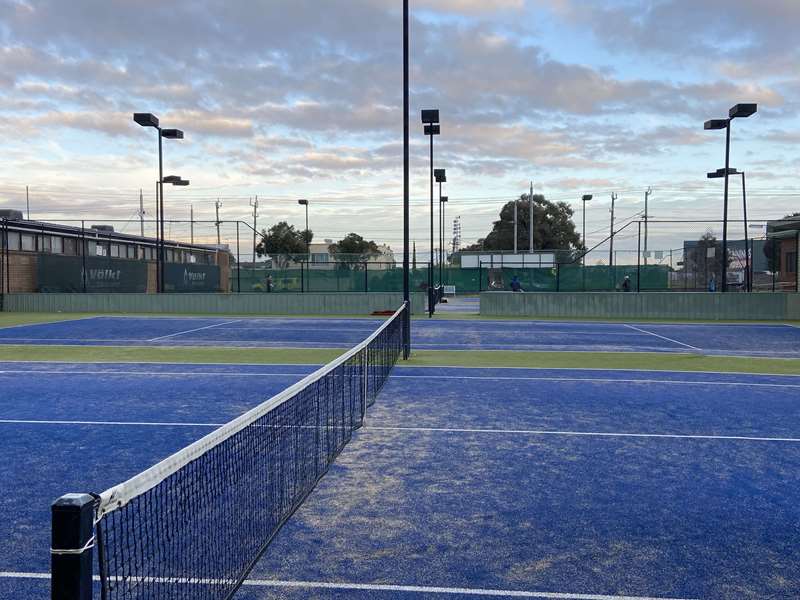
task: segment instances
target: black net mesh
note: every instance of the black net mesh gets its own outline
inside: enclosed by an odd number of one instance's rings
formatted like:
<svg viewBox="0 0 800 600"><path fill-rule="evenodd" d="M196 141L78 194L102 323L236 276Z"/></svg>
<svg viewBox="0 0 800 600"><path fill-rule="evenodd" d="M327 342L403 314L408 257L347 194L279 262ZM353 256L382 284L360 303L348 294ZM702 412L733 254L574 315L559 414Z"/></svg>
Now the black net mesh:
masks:
<svg viewBox="0 0 800 600"><path fill-rule="evenodd" d="M190 460L182 460L179 453L159 465L102 494L98 512L99 561L104 599L176 599L209 600L231 597L286 520L294 513L348 442L354 430L363 425L366 407L373 403L403 349L403 307L370 338L340 358L259 407L181 452L192 452Z"/></svg>

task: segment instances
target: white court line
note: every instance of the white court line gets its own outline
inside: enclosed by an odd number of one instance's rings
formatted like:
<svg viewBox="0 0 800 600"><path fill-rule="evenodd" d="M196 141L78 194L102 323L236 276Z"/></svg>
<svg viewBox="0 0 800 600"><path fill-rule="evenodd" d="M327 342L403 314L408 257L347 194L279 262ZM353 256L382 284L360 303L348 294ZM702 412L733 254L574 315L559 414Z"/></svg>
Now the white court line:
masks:
<svg viewBox="0 0 800 600"><path fill-rule="evenodd" d="M249 579L243 582L243 586L256 587L347 590L366 591L386 591L427 594L464 595L498 597L531 598L549 600L694 600L692 599L644 596L573 593L561 592L546 592L473 588L440 587L390 584L365 584L337 582L271 580ZM0 572L0 578L50 580L50 573ZM183 583L187 585L208 585L219 584L220 580L204 579L195 579L184 581L167 578L148 578L148 582ZM95 575L92 579L99 581L99 576Z"/></svg>
<svg viewBox="0 0 800 600"><path fill-rule="evenodd" d="M473 428L453 428L364 426L361 431L369 432L377 430L381 431L400 432L445 433L469 433L502 434L581 437L611 437L634 438L681 439L740 441L800 443L800 438L779 438L748 436L736 436L689 434L665 434L643 433L609 432L588 432L570 431L536 430L489 429Z"/></svg>
<svg viewBox="0 0 800 600"><path fill-rule="evenodd" d="M239 322L242 320L238 319L232 321L224 322L206 326L188 330L179 332L150 339L146 340L148 342L152 342L186 334L194 332L222 326Z"/></svg>
<svg viewBox="0 0 800 600"><path fill-rule="evenodd" d="M758 387L781 388L800 388L800 384L726 381L654 379L636 379L588 377L532 376L493 376L451 375L404 375L390 374L391 379L475 380L496 381L532 381L613 383L634 383L688 385ZM293 377L304 376L309 373L258 372L212 371L180 371L174 372L164 371L82 370L8 370L0 370L0 374L46 374L69 375L146 376L150 377L165 376L184 377L188 375L206 377Z"/></svg>
<svg viewBox="0 0 800 600"><path fill-rule="evenodd" d="M566 377L510 376L470 376L426 375L396 375L392 374L389 378L426 379L485 380L489 381L496 380L501 381L505 380L571 382L614 383L635 383L693 385L758 387L800 388L800 384L788 384L748 382L714 381L692 380L629 379L615 378Z"/></svg>
<svg viewBox="0 0 800 600"><path fill-rule="evenodd" d="M748 436L734 436L691 434L669 434L614 432L591 432L544 430L497 429L473 428L400 427L376 426L365 426L361 431L378 431L424 433L465 433L472 434L550 436L584 437L680 439L769 442L800 443L800 438L779 438ZM0 419L0 425L68 425L166 427L204 427L213 428L222 427L223 423L144 422L98 421L36 420L12 419ZM314 428L311 426L300 426L300 428Z"/></svg>
<svg viewBox="0 0 800 600"><path fill-rule="evenodd" d="M165 422L134 422L112 421L88 421L66 420L36 420L14 419L0 419L0 424L19 424L42 425L80 425L103 426L132 426L155 427L220 427L225 423L207 423Z"/></svg>
<svg viewBox="0 0 800 600"><path fill-rule="evenodd" d="M93 370L73 371L51 370L0 370L0 375L5 374L48 374L71 375L97 375L120 376L137 375L153 377L154 376L178 376L182 377L191 376L211 376L234 377L279 377L302 376L308 375L308 372L298 373L284 373L270 372L266 373L252 372L216 372L212 371L208 372L190 371L175 372L159 371L119 371Z"/></svg>
<svg viewBox="0 0 800 600"><path fill-rule="evenodd" d="M702 351L701 349L696 347L659 334L636 327L632 325L624 324L624 326L637 331L648 334L679 345L698 351Z"/></svg>

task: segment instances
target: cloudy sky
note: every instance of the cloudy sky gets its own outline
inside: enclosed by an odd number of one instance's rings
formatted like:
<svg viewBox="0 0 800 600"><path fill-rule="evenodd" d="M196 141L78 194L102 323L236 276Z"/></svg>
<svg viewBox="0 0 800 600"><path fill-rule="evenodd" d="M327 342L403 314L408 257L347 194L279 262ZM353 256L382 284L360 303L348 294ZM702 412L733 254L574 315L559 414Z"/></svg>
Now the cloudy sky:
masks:
<svg viewBox="0 0 800 600"><path fill-rule="evenodd" d="M165 141L165 171L191 179L191 187L167 190L167 218L188 219L191 204L197 219L213 219L215 199L221 198L223 219L250 219L249 198L259 195L259 226L285 219L301 226L303 216L296 198L310 198L311 226L317 237L338 239L351 230L401 249L402 147L402 33L400 0L0 0L0 203L6 207L24 207L26 185L30 186L32 217L45 219L132 220L118 227L135 232L140 187L151 210L156 169L156 136L132 122L132 111L157 113L164 126L185 129L185 141ZM721 218L721 182L705 180L705 173L724 164L724 132L703 132L704 120L723 117L736 102L758 102L758 115L733 123L732 166L747 170L751 218L768 219L798 209L797 176L800 159L799 1L789 0L412 0L412 235L420 251L427 247L427 147L419 122L420 108L440 108L443 135L436 140L436 166L448 168L449 217L461 215L465 244L485 234L502 203L526 191L530 182L550 199L572 201L580 223L579 195L594 193L587 215L590 242L601 240L607 228L609 195L619 193L617 215L623 219L642 211L644 190L652 185L651 214L655 219ZM679 231L653 226L651 247L669 248L701 227ZM737 195L731 216L741 216ZM187 234L175 225L173 238Z"/></svg>

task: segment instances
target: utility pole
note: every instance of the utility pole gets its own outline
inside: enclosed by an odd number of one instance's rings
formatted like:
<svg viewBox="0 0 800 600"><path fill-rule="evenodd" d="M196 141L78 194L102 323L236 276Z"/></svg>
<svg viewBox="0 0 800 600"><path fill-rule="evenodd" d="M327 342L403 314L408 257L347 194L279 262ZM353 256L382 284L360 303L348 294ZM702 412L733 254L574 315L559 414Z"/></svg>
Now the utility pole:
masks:
<svg viewBox="0 0 800 600"><path fill-rule="evenodd" d="M255 266L256 259L257 231L257 222L259 201L257 196L255 196L255 200L250 203L253 209L253 249L252 258L253 266Z"/></svg>
<svg viewBox="0 0 800 600"><path fill-rule="evenodd" d="M518 206L518 202L515 198L514 203L514 218L513 216L514 221L513 234L514 238L513 245L513 252L516 256L518 249Z"/></svg>
<svg viewBox="0 0 800 600"><path fill-rule="evenodd" d="M190 205L190 238L191 244L194 244L194 224L193 209L193 205Z"/></svg>
<svg viewBox="0 0 800 600"><path fill-rule="evenodd" d="M144 222L145 212L143 202L143 192L140 187L140 198L138 215L140 219L140 234L143 239L144 236Z"/></svg>
<svg viewBox="0 0 800 600"><path fill-rule="evenodd" d="M217 231L217 246L221 246L220 231L220 225L219 210L221 206L221 203L218 197L215 203L216 215L216 221L215 223Z"/></svg>
<svg viewBox="0 0 800 600"><path fill-rule="evenodd" d="M26 203L27 215L27 219L30 220L30 215L29 194L29 189L27 184L26 187Z"/></svg>
<svg viewBox="0 0 800 600"><path fill-rule="evenodd" d="M415 240L413 242L412 267L415 271L417 268L416 249L416 245Z"/></svg>
<svg viewBox="0 0 800 600"><path fill-rule="evenodd" d="M533 181L530 182L529 203L529 251L532 255L534 251L534 226L535 222L534 217L533 186Z"/></svg>
<svg viewBox="0 0 800 600"><path fill-rule="evenodd" d="M652 188L649 186L645 193L645 199L644 222L644 264L647 265L648 257L648 214L649 216L648 207L648 202L649 198L652 193Z"/></svg>
<svg viewBox="0 0 800 600"><path fill-rule="evenodd" d="M615 208L615 202L618 197L616 193L612 192L611 196L610 223L610 238L609 261L609 267L614 267L614 240Z"/></svg>

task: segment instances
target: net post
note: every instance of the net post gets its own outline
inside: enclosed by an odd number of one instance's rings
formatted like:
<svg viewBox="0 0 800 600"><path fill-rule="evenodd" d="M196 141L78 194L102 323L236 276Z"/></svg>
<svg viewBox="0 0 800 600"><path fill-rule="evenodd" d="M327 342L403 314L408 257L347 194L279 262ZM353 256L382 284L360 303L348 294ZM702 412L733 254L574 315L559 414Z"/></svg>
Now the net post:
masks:
<svg viewBox="0 0 800 600"><path fill-rule="evenodd" d="M88 494L66 494L54 502L51 507L52 528L51 539L51 600L92 600L92 571L95 498Z"/></svg>

